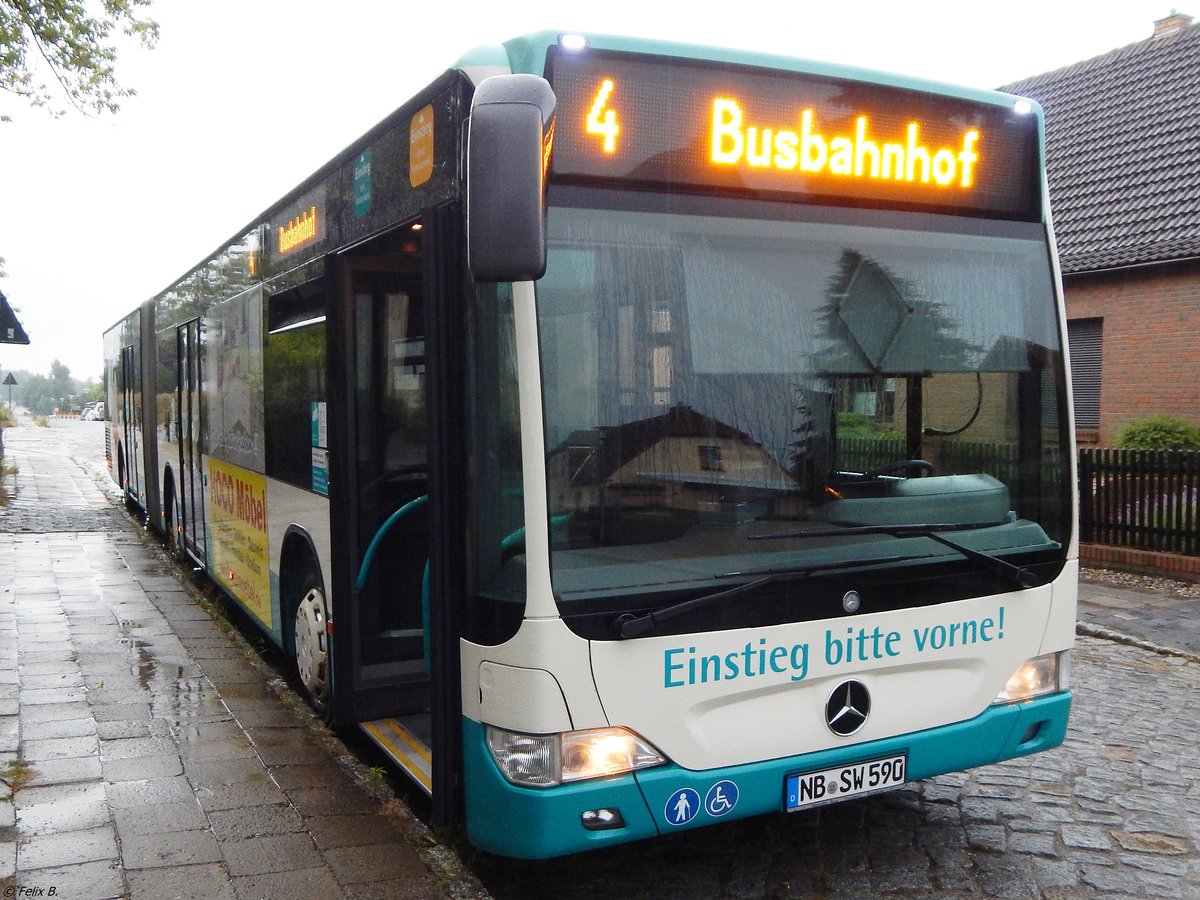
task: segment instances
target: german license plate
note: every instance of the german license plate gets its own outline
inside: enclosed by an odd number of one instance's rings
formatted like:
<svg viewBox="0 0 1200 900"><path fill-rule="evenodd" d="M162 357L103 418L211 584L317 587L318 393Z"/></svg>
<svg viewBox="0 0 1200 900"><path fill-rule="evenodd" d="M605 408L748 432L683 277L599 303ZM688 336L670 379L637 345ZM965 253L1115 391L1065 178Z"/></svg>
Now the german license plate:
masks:
<svg viewBox="0 0 1200 900"><path fill-rule="evenodd" d="M894 756L812 772L787 776L785 783L785 795L786 811L791 812L828 804L852 797L865 795L897 787L906 782L906 754Z"/></svg>

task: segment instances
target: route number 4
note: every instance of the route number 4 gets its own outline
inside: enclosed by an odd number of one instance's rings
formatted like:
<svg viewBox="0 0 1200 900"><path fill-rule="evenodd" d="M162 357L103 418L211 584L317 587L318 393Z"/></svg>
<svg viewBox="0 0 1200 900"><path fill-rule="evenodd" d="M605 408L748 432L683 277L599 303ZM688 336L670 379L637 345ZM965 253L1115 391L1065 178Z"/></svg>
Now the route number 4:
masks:
<svg viewBox="0 0 1200 900"><path fill-rule="evenodd" d="M603 149L605 153L616 153L616 139L620 132L615 111L606 107L615 86L611 79L604 79L595 97L586 121L586 129L589 134L595 134L603 137Z"/></svg>

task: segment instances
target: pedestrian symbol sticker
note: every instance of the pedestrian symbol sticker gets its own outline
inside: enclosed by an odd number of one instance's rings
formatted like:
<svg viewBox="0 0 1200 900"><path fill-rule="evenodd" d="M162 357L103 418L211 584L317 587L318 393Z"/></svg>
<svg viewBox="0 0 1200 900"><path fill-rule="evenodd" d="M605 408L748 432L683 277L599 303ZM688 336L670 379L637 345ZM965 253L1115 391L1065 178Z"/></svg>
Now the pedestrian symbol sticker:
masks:
<svg viewBox="0 0 1200 900"><path fill-rule="evenodd" d="M664 808L664 816L667 822L672 825L682 825L688 823L698 814L700 807L700 796L696 790L689 788L683 788L674 792L668 799Z"/></svg>
<svg viewBox="0 0 1200 900"><path fill-rule="evenodd" d="M739 793L737 786L732 781L724 780L713 785L708 791L705 798L705 809L712 817L720 817L731 811L737 804Z"/></svg>

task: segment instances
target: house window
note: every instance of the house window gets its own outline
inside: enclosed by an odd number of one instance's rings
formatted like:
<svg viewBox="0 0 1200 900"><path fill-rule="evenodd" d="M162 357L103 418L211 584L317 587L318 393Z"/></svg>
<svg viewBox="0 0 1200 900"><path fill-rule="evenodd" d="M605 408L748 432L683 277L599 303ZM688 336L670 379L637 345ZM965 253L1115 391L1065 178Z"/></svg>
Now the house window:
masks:
<svg viewBox="0 0 1200 900"><path fill-rule="evenodd" d="M666 406L670 405L671 399L672 377L672 347L668 345L651 347L651 356L653 375L653 401L655 405Z"/></svg>
<svg viewBox="0 0 1200 900"><path fill-rule="evenodd" d="M699 453L700 467L702 471L719 471L723 470L720 447L713 445L701 445L698 449Z"/></svg>
<svg viewBox="0 0 1200 900"><path fill-rule="evenodd" d="M1077 428L1096 429L1100 427L1100 413L1102 358L1102 317L1067 321L1067 326L1070 362L1072 371L1075 423Z"/></svg>

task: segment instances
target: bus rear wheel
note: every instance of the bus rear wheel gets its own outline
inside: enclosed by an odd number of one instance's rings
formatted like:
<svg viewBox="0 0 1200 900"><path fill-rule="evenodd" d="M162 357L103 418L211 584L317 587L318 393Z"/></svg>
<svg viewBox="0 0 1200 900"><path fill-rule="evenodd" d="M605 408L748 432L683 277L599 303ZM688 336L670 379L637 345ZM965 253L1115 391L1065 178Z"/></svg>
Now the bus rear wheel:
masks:
<svg viewBox="0 0 1200 900"><path fill-rule="evenodd" d="M319 577L310 572L306 577L294 618L295 663L298 676L310 703L317 712L324 714L328 710L331 691L328 622L326 599Z"/></svg>

